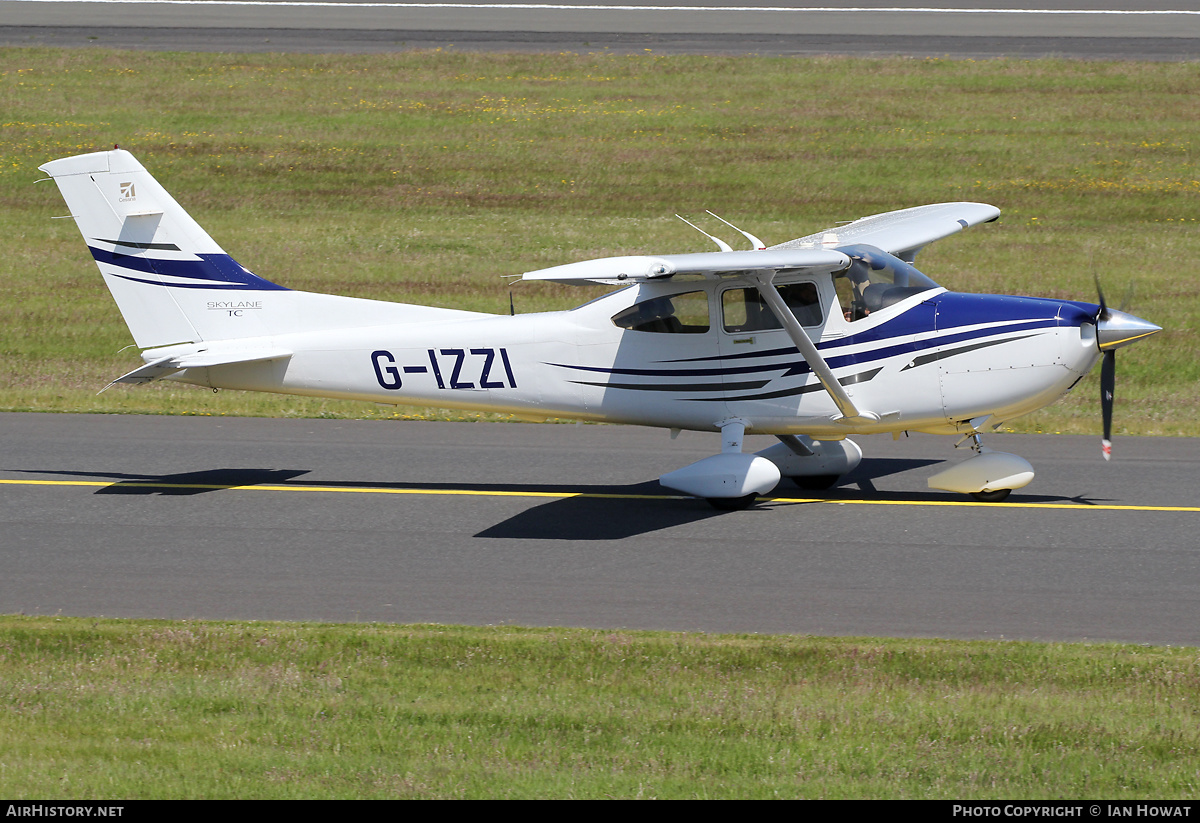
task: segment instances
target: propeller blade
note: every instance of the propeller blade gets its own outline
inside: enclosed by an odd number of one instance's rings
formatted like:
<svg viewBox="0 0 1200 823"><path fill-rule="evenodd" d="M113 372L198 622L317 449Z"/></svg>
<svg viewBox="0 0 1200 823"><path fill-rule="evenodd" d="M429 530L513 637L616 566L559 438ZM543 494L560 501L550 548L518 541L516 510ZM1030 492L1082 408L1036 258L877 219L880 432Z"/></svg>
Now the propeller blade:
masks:
<svg viewBox="0 0 1200 823"><path fill-rule="evenodd" d="M1115 380L1115 349L1162 331L1161 327L1120 310L1110 309L1107 305L1098 275L1095 275L1095 282L1099 303L1095 321L1097 346L1102 353L1101 384L1101 403L1103 423L1102 453L1106 461L1111 459L1112 448L1111 437ZM1127 301L1132 293L1132 285L1125 300Z"/></svg>
<svg viewBox="0 0 1200 823"><path fill-rule="evenodd" d="M1127 288L1124 296L1119 307L1120 311L1125 312L1132 304L1136 285L1136 281L1131 280Z"/></svg>
<svg viewBox="0 0 1200 823"><path fill-rule="evenodd" d="M1098 274L1094 274L1094 278L1099 304L1099 309L1096 316L1096 322L1098 323L1102 320L1107 319L1108 315L1108 309Z"/></svg>
<svg viewBox="0 0 1200 823"><path fill-rule="evenodd" d="M1115 350L1104 351L1101 372L1101 401L1103 424L1102 454L1105 460L1110 460L1112 451L1111 436L1114 392L1115 384Z"/></svg>

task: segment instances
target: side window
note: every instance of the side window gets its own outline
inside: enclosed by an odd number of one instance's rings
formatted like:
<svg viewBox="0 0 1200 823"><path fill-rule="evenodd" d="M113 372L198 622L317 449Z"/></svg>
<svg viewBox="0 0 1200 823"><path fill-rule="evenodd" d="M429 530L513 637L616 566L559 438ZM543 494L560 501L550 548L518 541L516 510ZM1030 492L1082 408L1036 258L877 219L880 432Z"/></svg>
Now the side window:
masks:
<svg viewBox="0 0 1200 823"><path fill-rule="evenodd" d="M781 286L778 289L784 300L801 326L816 326L821 324L823 317L816 284L810 281L802 281L797 283Z"/></svg>
<svg viewBox="0 0 1200 823"><path fill-rule="evenodd" d="M709 310L707 293L703 291L694 291L681 294L653 298L636 304L612 316L612 322L620 328L641 332L699 334L709 331Z"/></svg>
<svg viewBox="0 0 1200 823"><path fill-rule="evenodd" d="M728 332L742 332L781 329L782 325L755 288L728 289L722 294L723 327ZM816 285L809 280L777 287L779 292L801 326L816 326L821 324L823 317Z"/></svg>
<svg viewBox="0 0 1200 823"><path fill-rule="evenodd" d="M779 321L755 288L726 289L722 295L723 327L726 332L743 332L769 330L782 328Z"/></svg>

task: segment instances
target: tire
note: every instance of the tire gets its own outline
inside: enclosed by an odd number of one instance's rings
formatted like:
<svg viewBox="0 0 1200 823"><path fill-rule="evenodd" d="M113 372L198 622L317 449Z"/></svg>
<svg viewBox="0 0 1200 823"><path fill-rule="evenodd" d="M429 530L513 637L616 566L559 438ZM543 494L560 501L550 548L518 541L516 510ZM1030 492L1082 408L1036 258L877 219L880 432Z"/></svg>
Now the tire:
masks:
<svg viewBox="0 0 1200 823"><path fill-rule="evenodd" d="M1006 499L1010 494L1012 490L1006 488L987 491L983 491L971 493L971 496L980 501L989 503L1000 502Z"/></svg>
<svg viewBox="0 0 1200 823"><path fill-rule="evenodd" d="M840 479L841 475L813 475L809 476L797 476L790 478L797 487L806 490L826 490L836 485Z"/></svg>
<svg viewBox="0 0 1200 823"><path fill-rule="evenodd" d="M713 507L719 510L728 511L742 510L750 507L757 501L757 494L752 493L741 497L731 498L706 498L707 502Z"/></svg>

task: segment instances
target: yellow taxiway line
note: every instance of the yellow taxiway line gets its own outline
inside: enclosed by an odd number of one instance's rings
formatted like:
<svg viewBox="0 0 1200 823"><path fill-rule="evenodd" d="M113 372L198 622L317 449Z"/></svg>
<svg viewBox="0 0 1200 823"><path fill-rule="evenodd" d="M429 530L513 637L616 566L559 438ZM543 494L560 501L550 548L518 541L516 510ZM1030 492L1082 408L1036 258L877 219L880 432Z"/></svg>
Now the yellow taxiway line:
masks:
<svg viewBox="0 0 1200 823"><path fill-rule="evenodd" d="M610 493L409 488L396 488L361 486L354 487L256 484L240 485L166 483L162 482L6 479L0 479L0 485L77 487L164 490L211 490L361 494L546 498L623 499L651 500L688 498L681 495L655 495ZM1185 512L1200 513L1200 506L1156 506L1109 504L1030 502L987 502L963 500L932 501L928 500L901 500L765 497L762 502L784 504L806 504L949 507L967 507L1120 511Z"/></svg>

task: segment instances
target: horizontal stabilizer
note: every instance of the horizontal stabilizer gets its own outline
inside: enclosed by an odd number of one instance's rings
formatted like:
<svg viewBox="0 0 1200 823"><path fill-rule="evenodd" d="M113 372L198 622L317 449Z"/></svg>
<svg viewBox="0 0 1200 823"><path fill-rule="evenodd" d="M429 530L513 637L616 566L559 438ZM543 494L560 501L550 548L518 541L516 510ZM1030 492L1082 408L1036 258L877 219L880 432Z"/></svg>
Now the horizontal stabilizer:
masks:
<svg viewBox="0 0 1200 823"><path fill-rule="evenodd" d="M833 271L849 266L849 259L839 252L822 248L720 252L600 258L524 273L521 279L574 283L623 284L665 278L678 274L733 274L744 272L798 270L814 270Z"/></svg>
<svg viewBox="0 0 1200 823"><path fill-rule="evenodd" d="M291 351L280 349L272 350L251 350L216 352L205 351L181 354L174 354L159 358L120 377L108 384L101 392L118 383L141 384L155 381L192 368L200 368L284 359L293 356Z"/></svg>
<svg viewBox="0 0 1200 823"><path fill-rule="evenodd" d="M155 381L179 372L183 369L175 364L175 357L168 356L155 360L132 371L112 381L102 389L100 394L118 383L141 384Z"/></svg>

